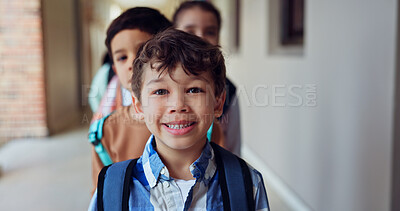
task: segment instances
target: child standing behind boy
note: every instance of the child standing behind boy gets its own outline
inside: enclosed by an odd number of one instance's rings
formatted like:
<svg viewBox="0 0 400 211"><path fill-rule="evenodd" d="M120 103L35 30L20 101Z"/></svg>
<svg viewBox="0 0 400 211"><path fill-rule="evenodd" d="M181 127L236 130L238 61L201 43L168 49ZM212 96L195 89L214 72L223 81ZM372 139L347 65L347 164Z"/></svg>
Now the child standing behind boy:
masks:
<svg viewBox="0 0 400 211"><path fill-rule="evenodd" d="M212 45L193 35L173 29L169 29L157 35L146 43L139 51L133 65L132 90L134 94L133 104L139 119L143 119L152 134L146 144L143 154L132 168L131 177L125 179L129 182L124 187L129 190L129 201L126 205L131 210L223 210L228 207L224 202L226 193L219 180L222 176L216 155L223 156L234 156L226 150L224 155L207 141L207 131L216 118L221 116L225 99L225 68L224 59L218 47ZM249 197L256 210L269 210L267 197L261 174L250 166L250 191L254 197ZM97 210L99 201L100 208L110 198L95 194L92 199L89 210ZM102 187L103 183L99 183L98 189L101 194L109 194L115 199L119 194L109 193ZM112 173L106 172L106 167L100 175L111 177ZM124 178L110 178L113 183ZM122 164L112 164L111 169ZM118 206L116 201L112 206Z"/></svg>

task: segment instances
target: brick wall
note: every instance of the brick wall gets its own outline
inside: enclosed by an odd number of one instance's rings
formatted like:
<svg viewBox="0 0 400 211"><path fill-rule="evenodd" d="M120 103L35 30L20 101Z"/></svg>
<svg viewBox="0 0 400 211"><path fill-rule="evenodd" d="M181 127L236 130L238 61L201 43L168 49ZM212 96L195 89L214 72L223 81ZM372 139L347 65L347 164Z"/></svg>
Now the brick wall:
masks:
<svg viewBox="0 0 400 211"><path fill-rule="evenodd" d="M45 86L43 59L43 49L42 22L40 4L40 0L0 0L0 143L14 138L23 137L33 137L44 136L48 134L46 122L46 109Z"/></svg>

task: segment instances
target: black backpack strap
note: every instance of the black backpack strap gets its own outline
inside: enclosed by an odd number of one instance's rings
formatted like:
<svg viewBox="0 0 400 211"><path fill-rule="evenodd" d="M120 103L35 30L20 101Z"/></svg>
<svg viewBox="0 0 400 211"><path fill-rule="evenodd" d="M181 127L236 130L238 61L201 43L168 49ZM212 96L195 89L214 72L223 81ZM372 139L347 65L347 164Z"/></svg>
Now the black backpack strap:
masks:
<svg viewBox="0 0 400 211"><path fill-rule="evenodd" d="M129 209L129 203L130 189L130 185L133 184L132 175L134 166L136 165L138 159L133 159L129 164L126 170L125 174L123 190L122 201L122 210L124 211L128 211Z"/></svg>
<svg viewBox="0 0 400 211"><path fill-rule="evenodd" d="M218 149L216 148L218 147L216 143L210 142L210 143L214 150L215 159L217 167L217 170L219 174L218 179L219 184L221 189L221 194L223 202L223 205L224 211L229 211L231 210L230 206L230 202L229 193L227 187L225 171L224 164L222 160L221 156Z"/></svg>
<svg viewBox="0 0 400 211"><path fill-rule="evenodd" d="M246 162L242 159L238 157L237 157L239 161L241 168L244 182L245 188L246 197L247 201L248 210L255 210L254 198L253 191L253 184L251 175L250 170Z"/></svg>
<svg viewBox="0 0 400 211"><path fill-rule="evenodd" d="M110 166L106 166L104 167L103 167L98 176L97 193L97 207L98 211L104 211L103 202L103 197L104 183L105 175L109 167Z"/></svg>
<svg viewBox="0 0 400 211"><path fill-rule="evenodd" d="M210 143L213 148L217 165L217 169L219 173L219 182L221 189L222 198L223 200L224 210L233 210L231 211L240 210L254 210L253 186L251 176L249 169L247 165L243 160L231 153L214 143ZM243 203L243 199L247 200Z"/></svg>
<svg viewBox="0 0 400 211"><path fill-rule="evenodd" d="M97 207L99 211L108 210L129 210L129 204L130 186L132 183L132 177L133 169L136 164L138 159L133 159L112 164L112 165L104 167L101 171L99 175L98 183L97 188Z"/></svg>

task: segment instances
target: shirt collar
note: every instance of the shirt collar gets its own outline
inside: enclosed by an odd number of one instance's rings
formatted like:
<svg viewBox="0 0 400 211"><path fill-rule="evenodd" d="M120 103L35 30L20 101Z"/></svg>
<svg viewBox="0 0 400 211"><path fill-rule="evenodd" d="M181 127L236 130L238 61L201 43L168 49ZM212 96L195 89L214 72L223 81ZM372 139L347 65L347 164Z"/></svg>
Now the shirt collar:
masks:
<svg viewBox="0 0 400 211"><path fill-rule="evenodd" d="M166 167L162 162L158 154L155 149L156 144L155 140L154 135L151 135L146 144L142 157L142 162L145 175L151 189L160 181L166 181L172 180ZM214 175L216 171L216 166L214 157L214 153L210 144L207 142L199 158L195 162L190 165L190 170L194 178L196 178L196 182L201 180L207 186L211 179Z"/></svg>
<svg viewBox="0 0 400 211"><path fill-rule="evenodd" d="M132 103L132 96L129 90L125 89L121 84L121 88L122 104L124 106L130 106Z"/></svg>

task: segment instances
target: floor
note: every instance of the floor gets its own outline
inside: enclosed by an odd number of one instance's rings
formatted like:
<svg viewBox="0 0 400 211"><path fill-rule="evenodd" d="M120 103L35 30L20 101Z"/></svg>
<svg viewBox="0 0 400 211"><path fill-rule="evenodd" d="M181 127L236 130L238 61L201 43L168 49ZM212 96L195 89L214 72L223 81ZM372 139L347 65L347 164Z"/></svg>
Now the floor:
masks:
<svg viewBox="0 0 400 211"><path fill-rule="evenodd" d="M87 128L80 128L58 135L47 138L35 139L26 139L14 140L4 145L0 149L0 210L15 211L24 210L39 211L86 210L90 200L91 177L90 164L90 146L86 138ZM268 194L272 210L290 210L276 194L269 187ZM268 181L265 182L268 187Z"/></svg>

